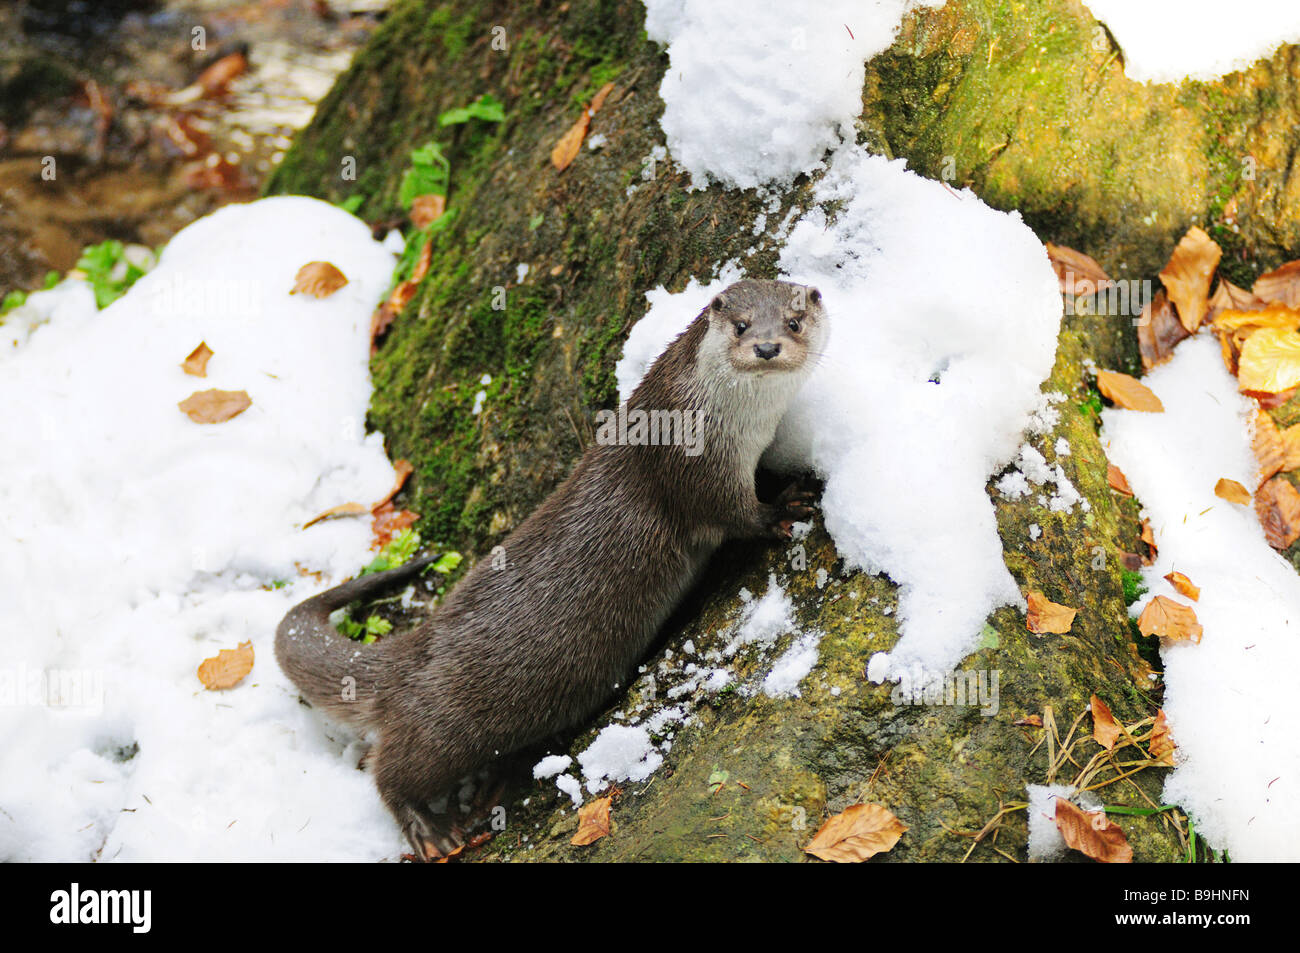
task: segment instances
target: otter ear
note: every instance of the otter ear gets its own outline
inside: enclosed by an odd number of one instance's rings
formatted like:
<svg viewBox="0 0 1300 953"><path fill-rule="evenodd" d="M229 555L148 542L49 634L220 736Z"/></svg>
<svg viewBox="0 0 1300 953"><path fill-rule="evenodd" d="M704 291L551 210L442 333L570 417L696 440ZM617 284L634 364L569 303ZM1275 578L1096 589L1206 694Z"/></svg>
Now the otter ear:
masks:
<svg viewBox="0 0 1300 953"><path fill-rule="evenodd" d="M816 288L810 288L809 291L808 296L812 303L817 304L821 303L822 296L820 291Z"/></svg>
<svg viewBox="0 0 1300 953"><path fill-rule="evenodd" d="M716 312L719 312L723 310L726 304L724 296L720 294L713 298L710 305L711 309Z"/></svg>

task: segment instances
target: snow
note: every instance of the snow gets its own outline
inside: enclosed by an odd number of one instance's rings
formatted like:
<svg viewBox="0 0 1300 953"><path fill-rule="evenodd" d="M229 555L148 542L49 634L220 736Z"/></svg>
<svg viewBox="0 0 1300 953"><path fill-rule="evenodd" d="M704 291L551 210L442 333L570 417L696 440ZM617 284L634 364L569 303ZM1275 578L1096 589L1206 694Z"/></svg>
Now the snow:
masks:
<svg viewBox="0 0 1300 953"><path fill-rule="evenodd" d="M176 235L156 268L110 308L96 312L88 287L75 279L32 297L2 325L10 339L0 350L0 402L30 412L0 414L0 636L7 656L0 674L0 860L379 859L400 853L400 836L346 738L335 740L278 670L271 649L276 623L292 604L355 571L369 559L370 521L340 519L301 529L303 521L337 503L381 499L395 479L378 434L367 436L369 315L388 287L395 259L359 220L327 204L304 198L276 198L220 210ZM254 644L256 666L243 683L226 692L206 692L195 675L200 661L247 639ZM206 388L248 391L253 406L225 424L197 425L177 409L177 401ZM327 300L289 294L299 267L316 259L341 267L350 282ZM184 375L179 364L203 340L214 352L206 379ZM32 693L56 685L57 706ZM321 583L300 575L300 568L324 574Z"/></svg>
<svg viewBox="0 0 1300 953"><path fill-rule="evenodd" d="M796 697L800 695L798 685L811 671L818 659L818 646L822 637L820 633L808 633L798 637L786 652L780 656L762 684L763 692L770 697Z"/></svg>
<svg viewBox="0 0 1300 953"><path fill-rule="evenodd" d="M591 745L577 756L588 792L594 794L602 790L611 782L646 780L663 762L663 755L655 747L646 726L609 725L603 728Z"/></svg>
<svg viewBox="0 0 1300 953"><path fill-rule="evenodd" d="M1062 798L1071 801L1086 811L1099 811L1102 806L1090 792L1078 792L1073 786L1060 784L1046 785L1030 785L1026 786L1029 798L1027 811L1028 821L1028 856L1031 861L1051 861L1060 859L1068 848L1055 822L1056 798Z"/></svg>
<svg viewBox="0 0 1300 953"><path fill-rule="evenodd" d="M786 185L801 173L820 168L825 152L853 139L853 121L860 114L865 61L892 43L905 12L919 6L940 6L944 0L820 0L815 4L792 5L782 0L646 0L646 31L650 39L666 45L669 64L659 90L665 106L661 123L673 158L691 174L692 188L704 188L713 180L731 188L749 189L770 183Z"/></svg>
<svg viewBox="0 0 1300 953"><path fill-rule="evenodd" d="M1108 27L1123 51L1125 74L1142 82L1179 82L1185 78L1208 80L1246 68L1262 57L1270 56L1282 43L1300 42L1300 6L1292 0L1237 0L1229 9L1217 0L1083 0L1096 18Z"/></svg>
<svg viewBox="0 0 1300 953"><path fill-rule="evenodd" d="M783 634L795 628L792 601L774 575L769 577L768 589L761 598L744 600L744 592L741 596L745 603L735 632L723 651L724 656L733 656L743 647L754 645L769 647Z"/></svg>
<svg viewBox="0 0 1300 953"><path fill-rule="evenodd" d="M1024 605L1005 564L986 482L1018 455L1025 432L1058 414L1039 387L1052 368L1062 307L1057 280L1041 244L1015 213L995 212L968 191L955 192L852 145L834 154L827 174L814 186L814 205L794 222L778 263L783 277L818 286L830 318L832 344L789 410L764 461L777 469L813 469L826 481L822 505L825 526L849 567L887 575L900 585L900 640L891 653L873 656L868 673L873 681L895 680L918 665L929 674L944 675L977 645L985 617L999 605ZM659 288L647 293L649 312L633 328L615 373L625 398L657 355L721 289L742 275L739 267L729 262L710 283L691 282L677 295ZM1055 486L1052 509L1068 509L1078 498L1063 472L1044 463L1037 475ZM823 208L832 202L841 206L834 216Z"/></svg>
<svg viewBox="0 0 1300 953"><path fill-rule="evenodd" d="M1150 520L1159 551L1153 565L1143 570L1148 596L1133 606L1135 614L1158 594L1192 607L1204 630L1201 642L1162 648L1166 692L1163 706L1176 744L1176 767L1165 786L1165 799L1187 809L1201 835L1236 861L1300 861L1300 702L1292 678L1300 668L1300 639L1292 625L1300 616L1300 576L1267 543L1252 507L1231 504L1214 495L1215 482L1225 477L1254 488L1258 470L1248 441L1254 403L1238 394L1213 338L1203 334L1180 343L1171 361L1150 371L1142 380L1161 398L1166 412L1155 414L1109 409L1103 411L1103 442L1110 460L1123 471ZM1201 589L1199 601L1189 602L1162 577L1177 569Z"/></svg>
<svg viewBox="0 0 1300 953"><path fill-rule="evenodd" d="M539 780L546 779L555 776L568 769L574 759L567 755L548 755L541 760L533 767L533 778Z"/></svg>

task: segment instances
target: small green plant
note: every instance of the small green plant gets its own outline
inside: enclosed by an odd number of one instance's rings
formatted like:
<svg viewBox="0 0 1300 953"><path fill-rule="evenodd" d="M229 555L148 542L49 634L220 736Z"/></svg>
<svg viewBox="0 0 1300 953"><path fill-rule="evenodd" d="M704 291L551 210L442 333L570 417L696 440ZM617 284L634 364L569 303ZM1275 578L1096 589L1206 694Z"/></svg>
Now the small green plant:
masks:
<svg viewBox="0 0 1300 953"><path fill-rule="evenodd" d="M0 300L0 314L5 313L24 304L27 297L27 292L16 290L10 292L4 296L3 300Z"/></svg>
<svg viewBox="0 0 1300 953"><path fill-rule="evenodd" d="M1141 573L1136 571L1124 569L1121 573L1121 580L1126 604L1130 605L1148 591Z"/></svg>
<svg viewBox="0 0 1300 953"><path fill-rule="evenodd" d="M473 119L477 119L489 122L501 122L505 119L504 104L490 94L484 94L475 101L467 106L454 108L441 113L438 121L440 126L446 126L466 123Z"/></svg>
<svg viewBox="0 0 1300 953"><path fill-rule="evenodd" d="M83 252L75 267L92 286L98 308L103 309L122 296L146 271L128 258L124 244L116 240L108 240L97 245L88 246Z"/></svg>
<svg viewBox="0 0 1300 953"><path fill-rule="evenodd" d="M372 614L363 623L359 623L347 616L342 619L338 626L339 631L349 638L367 644L373 643L379 636L388 634L392 628L392 623L377 614Z"/></svg>
<svg viewBox="0 0 1300 953"><path fill-rule="evenodd" d="M1103 407L1100 393L1095 390L1090 390L1087 396L1076 405L1081 415L1086 416L1090 415L1095 418L1099 418Z"/></svg>
<svg viewBox="0 0 1300 953"><path fill-rule="evenodd" d="M338 207L351 214L355 214L363 203L365 198L364 196L358 193L349 196L338 203Z"/></svg>
<svg viewBox="0 0 1300 953"><path fill-rule="evenodd" d="M405 172L399 188L399 202L408 209L417 197L429 194L446 195L449 182L450 170L449 161L443 153L441 145L431 140L411 153L411 167Z"/></svg>

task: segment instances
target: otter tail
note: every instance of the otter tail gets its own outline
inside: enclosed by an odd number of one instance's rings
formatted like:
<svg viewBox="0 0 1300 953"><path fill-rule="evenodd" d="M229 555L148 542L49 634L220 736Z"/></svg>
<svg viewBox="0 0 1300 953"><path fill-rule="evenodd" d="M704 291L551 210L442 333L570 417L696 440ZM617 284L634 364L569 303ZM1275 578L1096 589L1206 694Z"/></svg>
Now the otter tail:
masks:
<svg viewBox="0 0 1300 953"><path fill-rule="evenodd" d="M299 603L287 613L276 630L275 655L280 666L311 704L355 725L366 722L379 679L383 676L383 653L378 646L365 646L342 635L328 619L331 613L355 601L366 599L413 579L426 567L442 557L438 554L413 560L392 570L360 576Z"/></svg>

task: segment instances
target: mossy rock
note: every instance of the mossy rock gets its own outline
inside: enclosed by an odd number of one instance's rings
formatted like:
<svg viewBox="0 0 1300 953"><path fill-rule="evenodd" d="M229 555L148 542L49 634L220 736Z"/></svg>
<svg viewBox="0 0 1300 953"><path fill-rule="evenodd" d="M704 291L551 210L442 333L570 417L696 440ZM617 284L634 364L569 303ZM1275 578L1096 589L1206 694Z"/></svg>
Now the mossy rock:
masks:
<svg viewBox="0 0 1300 953"><path fill-rule="evenodd" d="M660 284L675 290L750 250L759 201L753 194L688 190L689 179L670 164L645 162L661 141L659 88L667 57L646 39L638 0L575 0L531 6L400 0L284 159L268 191L364 198L360 213L374 222L400 213L396 195L412 149L440 139L453 166L448 202L456 216L436 236L429 274L375 355L371 423L416 470L399 502L419 513L424 539L482 557L562 479L591 438L594 412L614 405L613 366L629 327L645 313L644 292ZM569 845L577 817L550 782L514 790L506 806L507 830L474 856L495 859L796 859L822 819L863 797L887 805L910 829L886 860L959 860L1001 806L1024 802L1026 784L1050 780L1042 730L1013 723L1051 707L1064 735L1095 693L1128 722L1153 715L1160 690L1128 618L1122 554L1139 550L1137 504L1109 490L1088 364L1132 370L1137 351L1129 315L1067 316L1048 390L1066 395L1055 431L1034 441L1048 454L1062 436L1072 451L1058 460L1091 507L1058 514L1030 500L995 501L1007 564L1021 586L1081 609L1069 635L1034 636L1012 608L995 612L965 669L1001 672L999 711L986 717L975 707L895 705L890 689L864 680L865 661L897 639L890 580L843 572L829 539L817 529L803 542L799 569L790 547L727 546L698 590L674 616L647 667L654 672L690 640L702 652L715 648L738 613L741 586L760 593L774 573L791 592L801 627L823 631L819 663L794 699L738 690L701 700L652 779L626 787L614 805L615 835L583 848ZM1144 87L1125 78L1112 45L1095 45L1096 25L1076 2L958 1L910 16L893 47L869 64L860 131L864 140L925 174L969 185L993 206L1019 209L1041 238L1088 250L1118 277L1153 278L1180 234L1194 222L1210 227L1243 280L1293 255L1300 231L1291 172L1273 153L1271 133L1296 119L1291 50L1223 83ZM1168 814L1122 820L1138 860L1179 860L1186 846ZM605 82L615 87L590 127L606 141L557 173L549 152ZM1024 857L1026 813L1012 809L970 855L981 860ZM505 122L438 128L437 115L487 92L505 102ZM1164 771L1152 768L1104 791L1107 804L1157 804ZM742 259L751 276L775 276L771 244ZM803 180L786 191L773 224L809 200ZM593 725L647 701L640 682ZM761 675L761 660L742 661L742 689ZM560 743L581 751L596 729ZM1258 159L1250 180L1235 156Z"/></svg>

